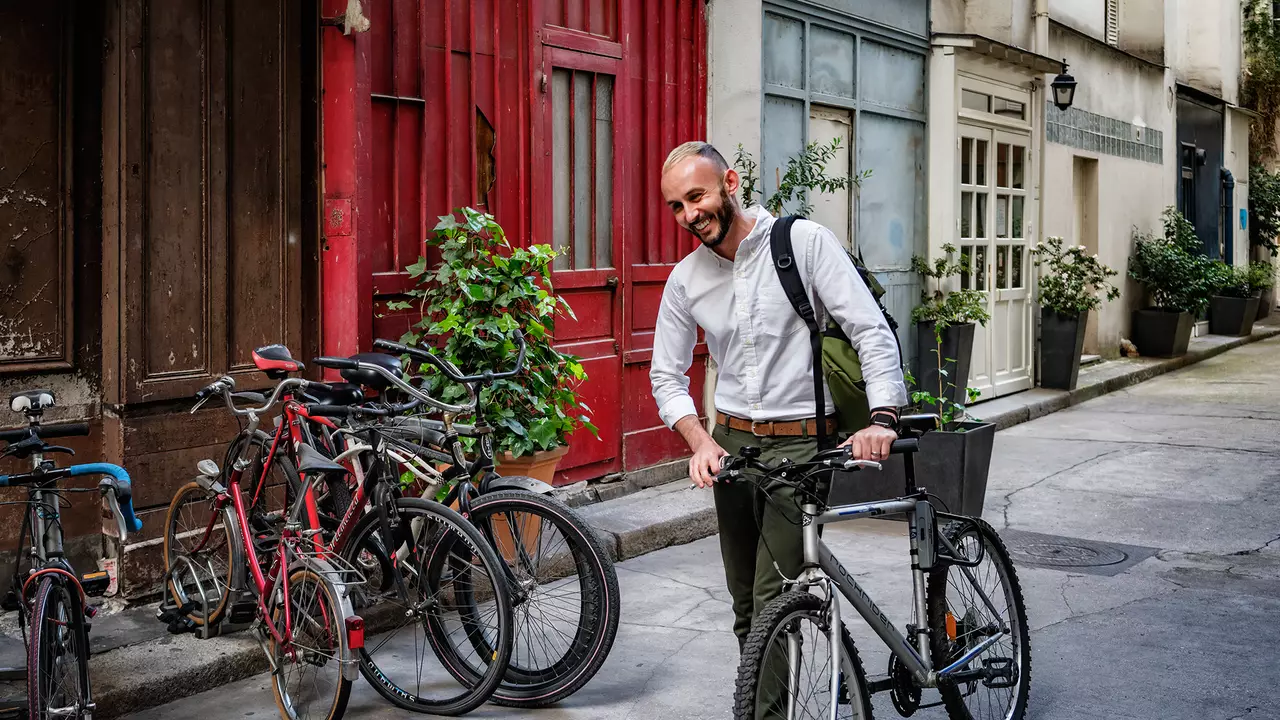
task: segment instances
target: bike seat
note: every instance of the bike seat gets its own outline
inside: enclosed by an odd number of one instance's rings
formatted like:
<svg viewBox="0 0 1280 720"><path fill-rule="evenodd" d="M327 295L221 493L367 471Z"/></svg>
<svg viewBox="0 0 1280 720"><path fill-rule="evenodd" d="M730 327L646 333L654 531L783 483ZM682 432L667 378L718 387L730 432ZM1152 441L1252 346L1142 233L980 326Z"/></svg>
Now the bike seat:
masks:
<svg viewBox="0 0 1280 720"><path fill-rule="evenodd" d="M298 470L302 474L308 474L321 473L326 474L331 473L346 474L347 468L332 461L325 457L318 451L308 445L300 445L298 450L299 462Z"/></svg>
<svg viewBox="0 0 1280 720"><path fill-rule="evenodd" d="M300 362L292 358L291 354L287 347L281 344L272 344L255 349L252 354L257 369L264 371L270 377L274 379L281 379L289 373L304 370L305 366Z"/></svg>
<svg viewBox="0 0 1280 720"><path fill-rule="evenodd" d="M341 371L341 376L349 382L366 386L379 391L383 391L390 387L391 383L382 376L371 370L355 369L346 369ZM394 375L399 376L403 373L401 360L396 356L383 353L360 353L349 358L362 363L377 365L387 370Z"/></svg>
<svg viewBox="0 0 1280 720"><path fill-rule="evenodd" d="M54 406L55 402L54 394L50 390L36 389L13 394L10 399L11 410L14 412L39 413Z"/></svg>
<svg viewBox="0 0 1280 720"><path fill-rule="evenodd" d="M911 433L915 435L919 435L932 430L937 430L940 425L940 419L938 415L934 414L917 414L911 415L901 416L898 421L899 427L903 430Z"/></svg>
<svg viewBox="0 0 1280 720"><path fill-rule="evenodd" d="M357 405L365 401L364 393L358 385L347 383L328 383L326 384L313 384L309 385L305 394L312 402L322 405L334 405L338 406Z"/></svg>

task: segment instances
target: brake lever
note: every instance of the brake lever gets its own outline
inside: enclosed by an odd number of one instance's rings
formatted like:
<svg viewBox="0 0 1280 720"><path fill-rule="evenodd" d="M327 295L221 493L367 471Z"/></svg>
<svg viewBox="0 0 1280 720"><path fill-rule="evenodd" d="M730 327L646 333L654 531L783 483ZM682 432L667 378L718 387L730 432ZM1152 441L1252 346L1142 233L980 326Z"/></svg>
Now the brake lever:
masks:
<svg viewBox="0 0 1280 720"><path fill-rule="evenodd" d="M76 454L74 450L68 447L60 446L45 445L41 448L43 453L65 453L73 456Z"/></svg>
<svg viewBox="0 0 1280 720"><path fill-rule="evenodd" d="M189 414L195 414L210 399L211 394L200 399L192 408L189 412Z"/></svg>

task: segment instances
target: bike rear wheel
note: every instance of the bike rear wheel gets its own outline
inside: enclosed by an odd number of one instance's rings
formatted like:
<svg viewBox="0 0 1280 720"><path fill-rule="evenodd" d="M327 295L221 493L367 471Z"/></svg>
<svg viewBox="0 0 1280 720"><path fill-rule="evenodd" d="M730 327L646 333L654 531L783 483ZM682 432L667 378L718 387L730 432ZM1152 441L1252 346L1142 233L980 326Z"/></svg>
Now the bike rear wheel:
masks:
<svg viewBox="0 0 1280 720"><path fill-rule="evenodd" d="M734 720L769 720L784 718L791 720L830 720L832 707L831 670L830 615L821 598L805 591L790 591L771 601L754 621L740 659L734 701ZM841 645L841 691L835 701L839 720L872 720L872 709L864 670L855 646L846 629L842 628ZM791 648L798 650L792 662Z"/></svg>
<svg viewBox="0 0 1280 720"><path fill-rule="evenodd" d="M166 515L163 545L164 572L170 573L181 556L189 557L199 577L184 568L169 576L168 591L180 607L191 607L184 616L198 627L205 624L216 625L222 617L230 597L238 535L228 521L231 515L217 507L215 496L193 481L180 488L174 496Z"/></svg>
<svg viewBox="0 0 1280 720"><path fill-rule="evenodd" d="M88 717L90 713L89 658L87 631L84 620L82 598L66 581L47 575L39 580L34 596L28 647L27 672L29 716L30 720L45 720Z"/></svg>
<svg viewBox="0 0 1280 720"><path fill-rule="evenodd" d="M396 538L386 542L377 509L362 516L342 551L344 558L367 576L360 612L366 621L368 638L360 655L362 676L385 698L403 709L452 716L469 712L490 699L502 680L511 655L513 639L512 608L500 561L482 534L462 516L439 503L413 498L395 499ZM464 645L469 634L480 634L489 654L470 653L460 658L451 648ZM398 589L397 575L408 592L407 602ZM480 606L479 616L464 616ZM449 664L465 664L464 673Z"/></svg>
<svg viewBox="0 0 1280 720"><path fill-rule="evenodd" d="M273 675L273 690L281 716L287 720L336 720L342 716L348 702L352 682L343 674L344 646L343 637L347 631L346 619L350 615L334 585L319 573L309 567L298 567L289 573L289 610L291 623L292 641L286 645L270 643L277 670ZM273 603L271 615L276 627L283 629L284 609L281 603Z"/></svg>
<svg viewBox="0 0 1280 720"><path fill-rule="evenodd" d="M1010 632L970 660L967 668L1000 670L1003 676L957 683L940 681L939 689L951 720L1020 720L1024 717L1029 696L1031 664L1027 618L1023 598L1014 567L1000 537L990 525L978 519L950 524L941 531L959 552L961 559L979 561L976 567L969 568L941 561L931 570L928 582L928 608L935 668L944 668L990 637L1002 626ZM971 579L982 589L980 594Z"/></svg>
<svg viewBox="0 0 1280 720"><path fill-rule="evenodd" d="M515 643L507 672L492 699L499 705L530 708L553 704L576 692L594 676L609 654L619 625L620 594L613 564L591 529L581 517L553 498L522 491L500 491L481 495L472 501L469 520L484 533L515 581L513 593ZM466 655L470 649L483 656L492 652L482 632L467 632L468 648L455 648L443 637L440 645L456 655ZM467 623L475 625L483 614L481 604L472 604L463 610ZM450 667L466 667L461 660Z"/></svg>

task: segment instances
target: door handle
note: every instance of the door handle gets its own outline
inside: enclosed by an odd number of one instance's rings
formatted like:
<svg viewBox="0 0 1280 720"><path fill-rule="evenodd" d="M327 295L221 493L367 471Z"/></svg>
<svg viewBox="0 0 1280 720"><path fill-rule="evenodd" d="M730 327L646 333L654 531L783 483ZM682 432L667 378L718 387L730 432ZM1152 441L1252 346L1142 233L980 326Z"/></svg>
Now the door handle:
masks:
<svg viewBox="0 0 1280 720"><path fill-rule="evenodd" d="M619 283L619 278L615 275L607 276L606 283L607 286L613 288L617 287Z"/></svg>

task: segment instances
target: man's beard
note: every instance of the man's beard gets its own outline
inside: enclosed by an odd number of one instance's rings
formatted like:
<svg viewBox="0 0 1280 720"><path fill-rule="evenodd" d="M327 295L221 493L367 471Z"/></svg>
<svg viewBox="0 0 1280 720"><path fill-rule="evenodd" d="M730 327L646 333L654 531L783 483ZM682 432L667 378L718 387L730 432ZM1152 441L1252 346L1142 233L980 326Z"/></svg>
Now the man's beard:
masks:
<svg viewBox="0 0 1280 720"><path fill-rule="evenodd" d="M720 208L715 215L719 228L717 234L709 239L705 239L691 226L687 229L698 238L702 245L710 249L716 247L724 241L738 215L736 206L734 205L724 187L720 187Z"/></svg>

